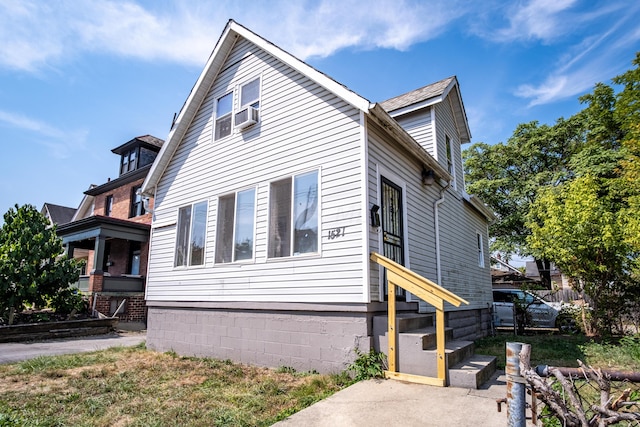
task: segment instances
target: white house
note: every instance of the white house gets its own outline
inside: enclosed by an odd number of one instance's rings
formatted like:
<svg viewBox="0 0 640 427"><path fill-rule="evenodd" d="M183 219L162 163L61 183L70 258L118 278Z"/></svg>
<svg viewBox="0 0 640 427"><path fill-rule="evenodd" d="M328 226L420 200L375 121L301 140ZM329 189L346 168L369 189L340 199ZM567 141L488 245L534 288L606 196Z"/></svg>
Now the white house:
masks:
<svg viewBox="0 0 640 427"><path fill-rule="evenodd" d="M143 185L144 194L155 197L146 297L148 309L147 347L192 355L203 355L262 365L337 372L354 359L356 346L365 351L379 345L373 319L387 310L383 269L369 260L371 251L381 253L466 299L470 305L446 308L447 324L453 329L451 339L473 339L486 335L490 327L491 284L487 226L492 215L478 199L465 193L461 148L471 137L457 79L451 77L381 103L371 102L234 21L229 21L173 126ZM402 293L398 307L406 313L429 312L429 306Z"/></svg>

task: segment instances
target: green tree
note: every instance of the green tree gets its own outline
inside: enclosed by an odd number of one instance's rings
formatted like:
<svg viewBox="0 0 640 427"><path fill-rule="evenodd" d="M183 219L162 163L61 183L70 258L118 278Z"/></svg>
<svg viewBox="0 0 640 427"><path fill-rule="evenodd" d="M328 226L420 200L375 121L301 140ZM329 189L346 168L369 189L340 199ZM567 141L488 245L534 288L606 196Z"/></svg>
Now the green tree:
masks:
<svg viewBox="0 0 640 427"><path fill-rule="evenodd" d="M484 143L476 143L463 152L467 186L469 193L479 196L496 214L497 220L490 225L490 235L492 239L492 250L502 252L509 257L513 254L529 255L526 238L531 233L526 223L526 217L540 187L558 185L573 176L567 164L574 153L581 147L584 137L583 116L576 116L566 120L560 118L554 126L542 125L535 121L518 126L506 143L491 145ZM548 271L548 261L540 258L537 260L540 271ZM547 286L551 286L548 274L543 280Z"/></svg>
<svg viewBox="0 0 640 427"><path fill-rule="evenodd" d="M526 224L532 232L526 239L533 256L551 258L565 274L572 276L576 288L587 293L593 301L593 321L591 325L595 333L610 332L619 325L624 316L638 309L640 286L638 279L638 258L640 251L638 209L640 205L640 192L638 158L640 151L638 142L640 111L640 54L634 62L637 67L613 79L624 88L616 95L612 87L597 83L593 92L580 99L589 105L579 115L586 129L584 146L568 162L575 178L554 188L546 187L541 189L528 215Z"/></svg>
<svg viewBox="0 0 640 427"><path fill-rule="evenodd" d="M53 299L59 306L66 300L74 296L69 284L79 279L79 263L62 255L63 251L61 240L56 236L55 227L50 227L48 220L31 205L17 206L4 213L4 223L0 230L0 316L6 317L12 308L20 312L27 303L39 307L45 306Z"/></svg>
<svg viewBox="0 0 640 427"><path fill-rule="evenodd" d="M624 240L624 230L618 220L617 212L611 207L614 203L607 194L603 194L603 179L587 174L557 187L547 187L541 190L528 216L527 224L533 233L528 237L528 243L532 252L538 256L550 259L566 274L574 279L574 288L589 295L593 303L593 314L591 322L585 329L594 333L611 332L615 319L619 319L624 312L627 300L636 296L637 286L628 274L631 260L629 256L629 246Z"/></svg>

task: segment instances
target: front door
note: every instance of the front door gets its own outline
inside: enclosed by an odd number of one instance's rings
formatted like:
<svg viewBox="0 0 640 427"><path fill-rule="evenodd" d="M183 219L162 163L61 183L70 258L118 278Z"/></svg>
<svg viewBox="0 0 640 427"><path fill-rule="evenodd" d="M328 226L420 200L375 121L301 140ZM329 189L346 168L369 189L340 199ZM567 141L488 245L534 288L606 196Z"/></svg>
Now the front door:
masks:
<svg viewBox="0 0 640 427"><path fill-rule="evenodd" d="M381 223L383 239L383 255L388 258L402 265L405 265L404 254L404 241L402 189L385 177L381 177L381 198L382 202ZM405 300L405 293L402 288L396 287L396 298ZM384 293L385 300L387 298L386 281L385 277L384 284L385 288Z"/></svg>

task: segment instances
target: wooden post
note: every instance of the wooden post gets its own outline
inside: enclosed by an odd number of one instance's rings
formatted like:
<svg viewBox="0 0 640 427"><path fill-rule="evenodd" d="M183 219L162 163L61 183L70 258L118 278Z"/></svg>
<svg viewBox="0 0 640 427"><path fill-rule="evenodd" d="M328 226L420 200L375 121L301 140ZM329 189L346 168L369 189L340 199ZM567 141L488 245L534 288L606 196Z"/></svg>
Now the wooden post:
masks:
<svg viewBox="0 0 640 427"><path fill-rule="evenodd" d="M396 361L396 342L397 338L396 323L396 312L395 289L395 285L391 281L387 280L388 297L388 365L390 372L397 372Z"/></svg>
<svg viewBox="0 0 640 427"><path fill-rule="evenodd" d="M444 306L440 307L437 307L436 314L436 329L437 351L437 365L438 379L441 379L446 386L447 382L446 380L447 372L445 349L445 319Z"/></svg>

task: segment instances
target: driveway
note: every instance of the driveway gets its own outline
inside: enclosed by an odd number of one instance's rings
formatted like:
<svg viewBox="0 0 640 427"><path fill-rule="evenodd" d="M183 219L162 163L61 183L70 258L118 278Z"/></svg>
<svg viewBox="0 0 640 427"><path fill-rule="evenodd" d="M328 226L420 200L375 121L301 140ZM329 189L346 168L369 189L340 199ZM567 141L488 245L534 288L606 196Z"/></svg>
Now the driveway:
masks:
<svg viewBox="0 0 640 427"><path fill-rule="evenodd" d="M0 343L0 364L17 362L43 356L69 354L94 351L119 346L134 346L146 341L146 331L133 332L127 331L121 331L104 335L42 341L35 342L7 343Z"/></svg>

